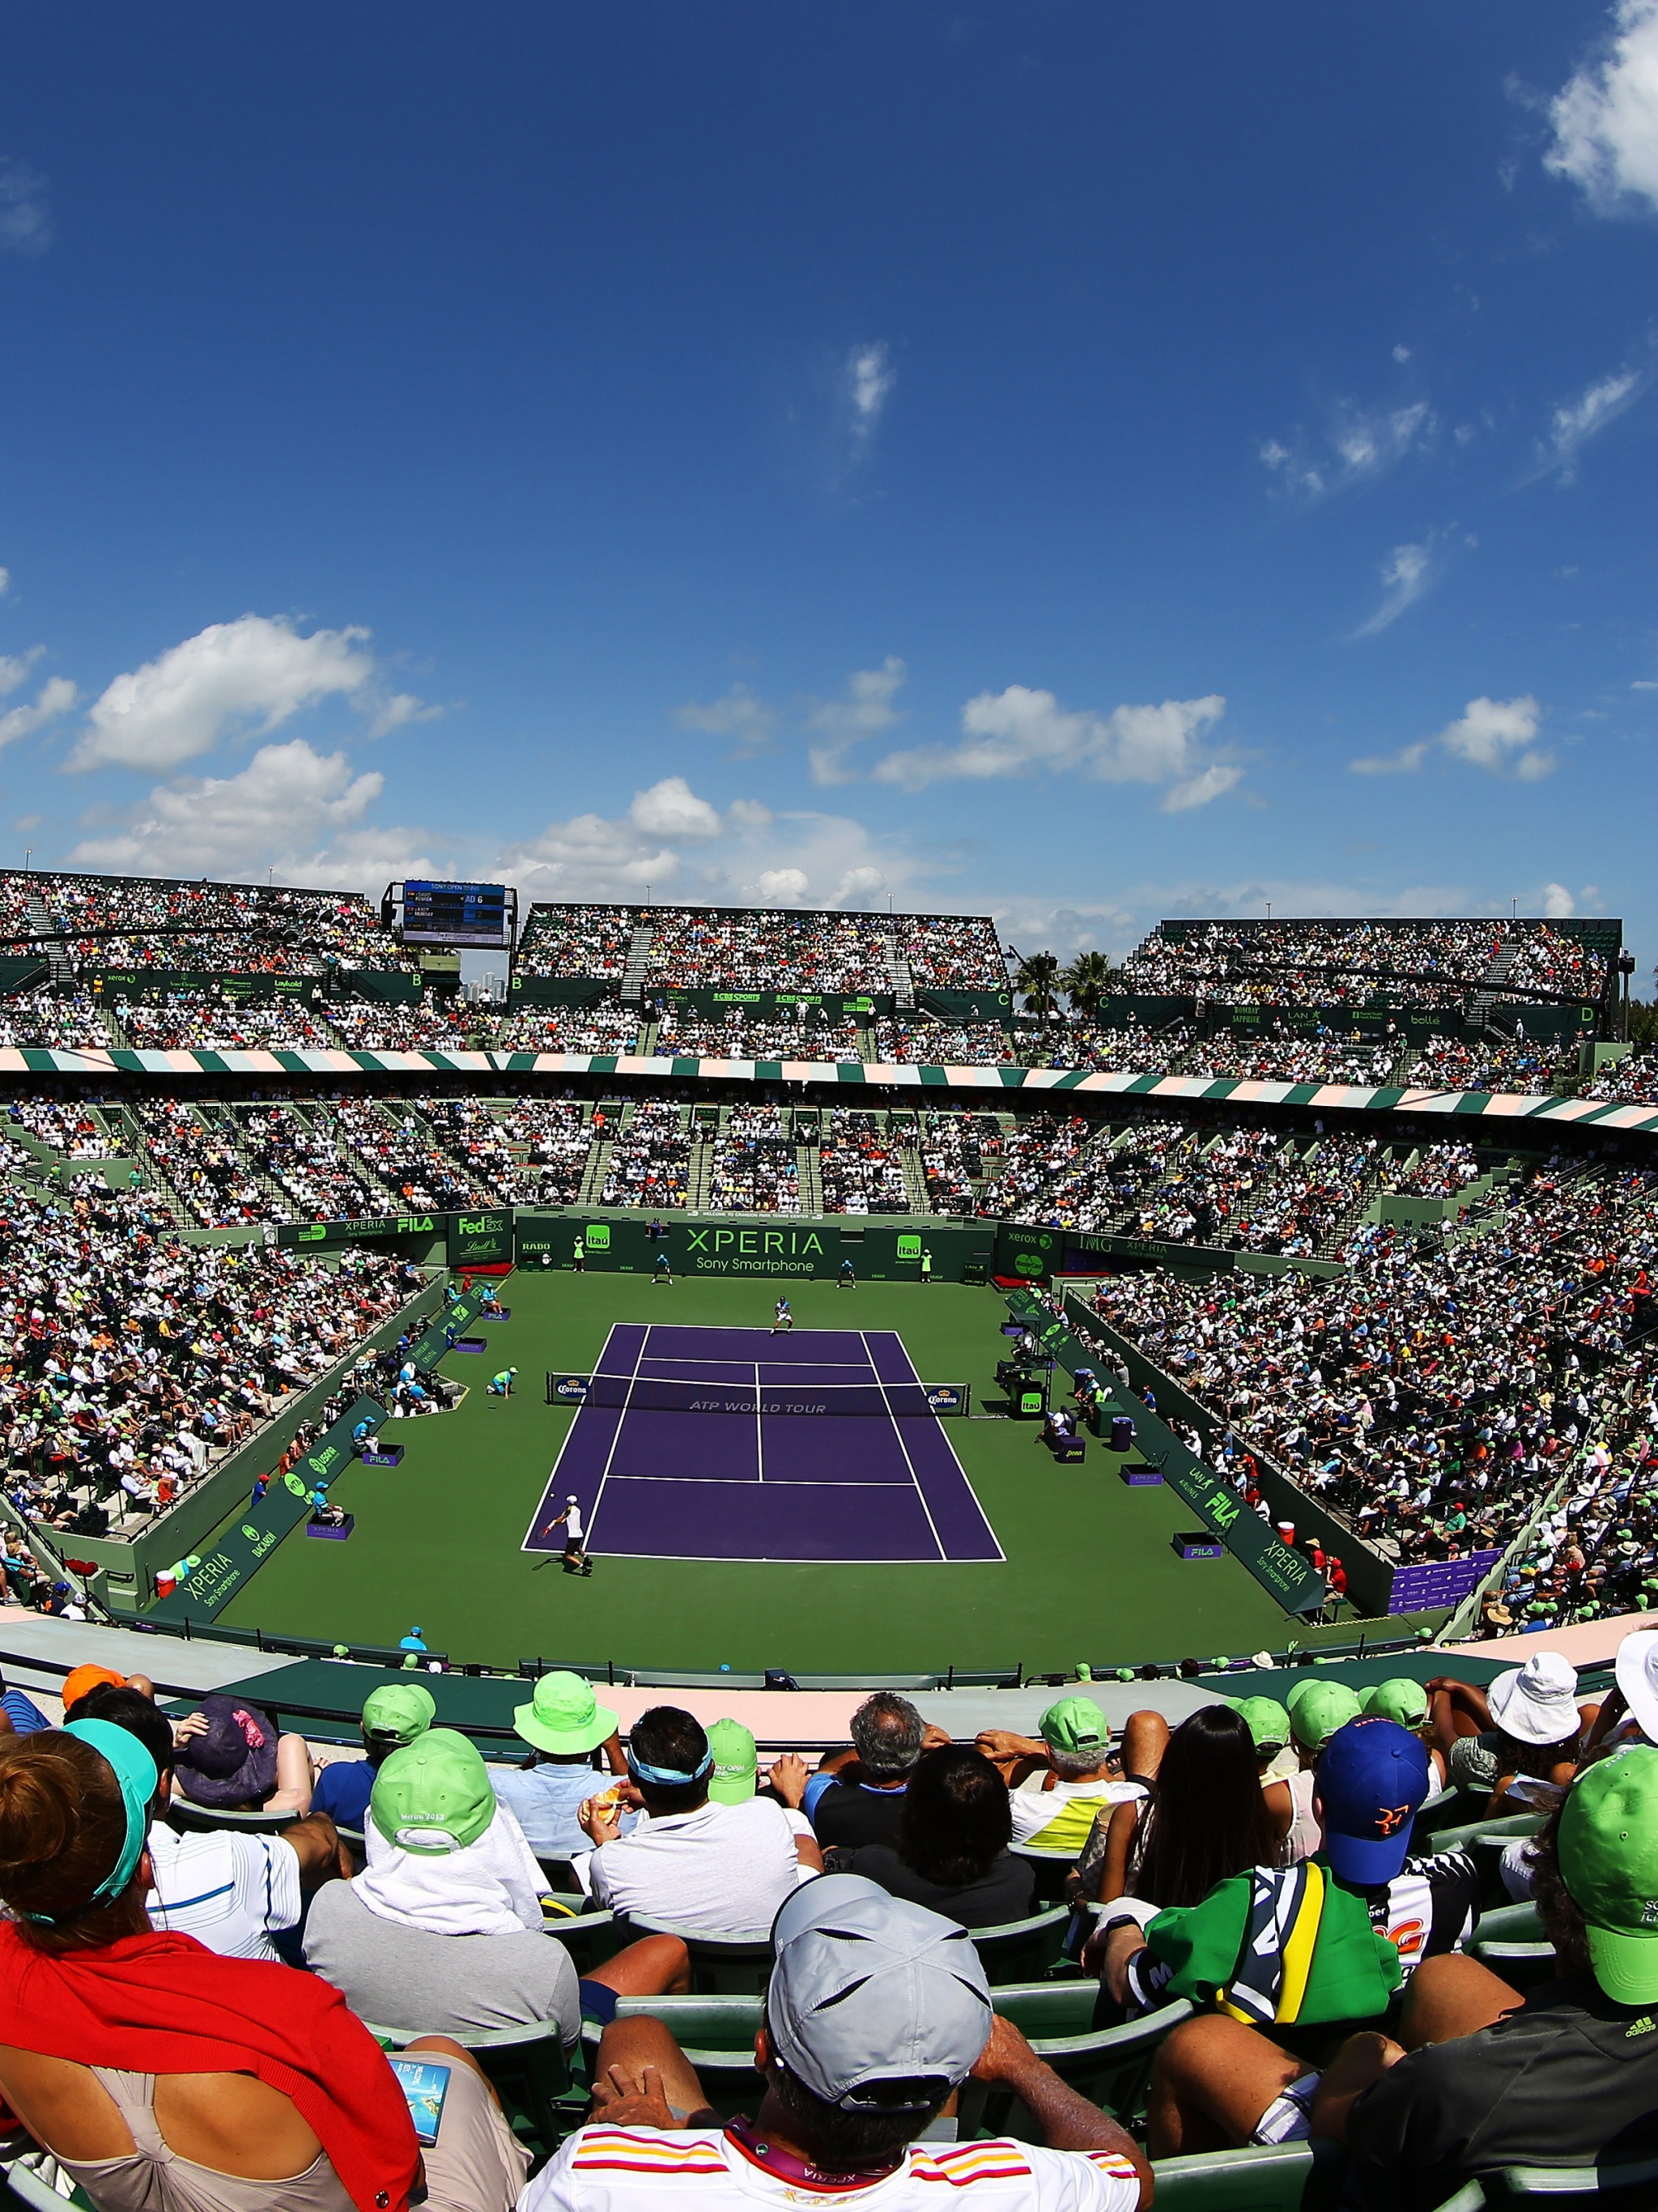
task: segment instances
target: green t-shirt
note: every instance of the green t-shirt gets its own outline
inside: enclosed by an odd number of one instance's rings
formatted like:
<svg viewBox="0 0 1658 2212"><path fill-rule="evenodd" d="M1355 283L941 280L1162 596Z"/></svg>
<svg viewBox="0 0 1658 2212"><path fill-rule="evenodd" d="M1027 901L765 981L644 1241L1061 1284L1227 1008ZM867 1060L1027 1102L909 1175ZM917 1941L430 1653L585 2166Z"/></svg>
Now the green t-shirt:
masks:
<svg viewBox="0 0 1658 2212"><path fill-rule="evenodd" d="M1394 1944L1375 1929L1364 1899L1338 1884L1320 1858L1289 1869L1258 1868L1220 1883L1196 1906L1164 1911L1145 1929L1150 1952L1137 1954L1132 1975L1134 1994L1142 2003L1182 1997L1258 2026L1362 2020L1381 2016L1403 1976Z"/></svg>

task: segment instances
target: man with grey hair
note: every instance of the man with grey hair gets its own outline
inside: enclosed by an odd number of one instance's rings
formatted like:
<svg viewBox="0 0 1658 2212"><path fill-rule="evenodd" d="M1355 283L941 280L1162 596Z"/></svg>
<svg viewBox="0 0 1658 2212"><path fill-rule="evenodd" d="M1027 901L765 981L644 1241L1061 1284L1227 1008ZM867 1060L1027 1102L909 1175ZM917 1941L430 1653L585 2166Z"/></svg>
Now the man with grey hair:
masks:
<svg viewBox="0 0 1658 2212"><path fill-rule="evenodd" d="M670 2197L721 2212L794 2204L887 2212L935 2212L943 2197L969 2197L983 2212L1134 2212L1151 2200L1152 2179L1146 2156L1118 2124L1060 2079L1009 2021L995 2015L983 1968L964 1929L855 1875L831 1875L807 1883L780 1909L772 1933L775 1955L754 2053L765 2090L756 2114L721 2123L665 2021L640 2014L607 2026L593 2067L593 2112L519 2197L519 2212L647 2212ZM941 2109L967 2076L1013 2094L1042 2140L957 2141Z"/></svg>
<svg viewBox="0 0 1658 2212"><path fill-rule="evenodd" d="M852 1717L852 1746L828 1756L806 1786L803 1803L821 1845L855 1847L867 1843L896 1844L905 1790L923 1750L950 1741L942 1730L926 1726L914 1705L899 1693L883 1691L870 1695Z"/></svg>

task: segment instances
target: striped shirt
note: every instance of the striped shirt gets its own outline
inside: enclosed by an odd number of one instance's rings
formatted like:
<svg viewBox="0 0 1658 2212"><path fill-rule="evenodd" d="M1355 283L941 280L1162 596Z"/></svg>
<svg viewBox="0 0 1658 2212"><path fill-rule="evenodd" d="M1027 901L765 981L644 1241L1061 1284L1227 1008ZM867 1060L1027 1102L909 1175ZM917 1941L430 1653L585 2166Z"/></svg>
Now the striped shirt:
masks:
<svg viewBox="0 0 1658 2212"><path fill-rule="evenodd" d="M155 1928L190 1935L222 1957L278 1961L270 1934L297 1926L301 1911L299 1860L294 1847L282 1838L222 1832L179 1834L160 1821L151 1824L149 1845L157 1887L147 1896L146 1908Z"/></svg>
<svg viewBox="0 0 1658 2212"><path fill-rule="evenodd" d="M965 2205L975 2212L1133 2212L1139 2201L1139 2178L1127 2157L1107 2152L1057 2152L1010 2140L914 2144L896 2170L864 2186L830 2185L820 2191L805 2188L793 2172L772 2172L757 2147L745 2150L728 2131L608 2128L599 2124L577 2131L519 2198L519 2212L670 2212L695 2196L711 2209L755 2205L870 2208L868 2212L919 2212L919 2208Z"/></svg>

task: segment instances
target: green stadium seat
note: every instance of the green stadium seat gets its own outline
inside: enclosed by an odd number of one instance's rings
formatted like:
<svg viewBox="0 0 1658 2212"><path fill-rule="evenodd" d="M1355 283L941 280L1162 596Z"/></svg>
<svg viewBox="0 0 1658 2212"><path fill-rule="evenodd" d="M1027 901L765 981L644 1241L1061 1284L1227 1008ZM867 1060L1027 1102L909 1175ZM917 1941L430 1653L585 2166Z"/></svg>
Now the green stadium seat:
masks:
<svg viewBox="0 0 1658 2212"><path fill-rule="evenodd" d="M1325 2172L1343 2163L1341 2153L1334 2146L1302 2142L1197 2154L1157 2161L1154 2167L1157 2212L1299 2212L1315 2170L1322 2181Z"/></svg>
<svg viewBox="0 0 1658 2212"><path fill-rule="evenodd" d="M628 1939L662 1933L680 1937L689 1950L693 1991L697 1995L726 1994L757 1996L763 1994L768 1980L774 1955L769 1931L711 1933L634 1914L627 1922Z"/></svg>
<svg viewBox="0 0 1658 2212"><path fill-rule="evenodd" d="M558 1939L568 1952L580 1976L615 1955L634 1940L638 1930L610 1912L568 1913L555 1910L550 1912L544 1903L544 1930Z"/></svg>
<svg viewBox="0 0 1658 2212"><path fill-rule="evenodd" d="M1011 1856L1031 1865L1035 1873L1037 1899L1046 1905L1063 1899L1066 1877L1077 1863L1078 1852L1068 1850L1048 1850L1017 1845L1011 1847Z"/></svg>
<svg viewBox="0 0 1658 2212"><path fill-rule="evenodd" d="M198 1806L176 1796L167 1808L167 1822L181 1832L192 1833L225 1831L258 1836L276 1836L302 1816L292 1810L276 1813L228 1810Z"/></svg>
<svg viewBox="0 0 1658 2212"><path fill-rule="evenodd" d="M557 2021L543 2021L493 2030L454 2033L452 2039L473 2055L495 2091L515 2136L541 2156L550 2157L570 2129L580 2124L586 2094L574 2077ZM404 2030L367 2023L370 2033L395 2051L430 2031Z"/></svg>
<svg viewBox="0 0 1658 2212"><path fill-rule="evenodd" d="M1142 2112L1153 2058L1164 2036L1193 2013L1186 2000L1173 2002L1133 2021L1098 2028L1093 2022L1100 1991L1093 1979L1080 1979L999 1986L993 1991L996 2010L1024 2033L1034 2049L1068 2085L1127 2124ZM975 2084L971 2096L964 2090L964 2116L970 2111L975 2122L972 2132L1026 2134L1023 2110L1006 2091L979 2091Z"/></svg>
<svg viewBox="0 0 1658 2212"><path fill-rule="evenodd" d="M712 2106L724 2118L755 2106L761 2088L754 2063L755 2035L762 2021L762 1998L756 1994L657 1996L617 2000L616 2018L647 2016L659 2019L668 2027L696 2072ZM583 2043L590 2074L602 2031L597 2022L583 2021Z"/></svg>
<svg viewBox="0 0 1658 2212"><path fill-rule="evenodd" d="M1587 2205L1604 2199L1631 2201L1625 2192L1638 2191L1643 2193L1635 2202L1648 2203L1658 2191L1658 2158L1585 2167L1564 2168L1514 2166L1504 2169L1500 2180L1504 2195L1494 2201L1546 2204L1563 2211L1578 2202Z"/></svg>
<svg viewBox="0 0 1658 2212"><path fill-rule="evenodd" d="M1071 1916L1067 1906L1053 1906L1024 1919L969 1931L992 1986L1036 1979L1060 1962L1064 1937Z"/></svg>

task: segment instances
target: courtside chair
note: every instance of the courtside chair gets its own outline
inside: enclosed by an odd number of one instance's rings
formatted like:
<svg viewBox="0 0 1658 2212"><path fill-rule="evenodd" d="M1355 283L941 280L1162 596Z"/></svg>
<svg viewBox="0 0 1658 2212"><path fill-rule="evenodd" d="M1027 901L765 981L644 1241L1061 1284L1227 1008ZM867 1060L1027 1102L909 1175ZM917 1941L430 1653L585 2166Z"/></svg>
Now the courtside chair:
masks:
<svg viewBox="0 0 1658 2212"><path fill-rule="evenodd" d="M1037 1980L1060 1963L1065 1936L1072 1917L1068 1906L1055 1905L1021 1920L969 1931L992 1986Z"/></svg>
<svg viewBox="0 0 1658 2212"><path fill-rule="evenodd" d="M552 2156L568 2132L583 2123L586 2094L573 2075L557 2021L547 2021L487 2031L444 2032L473 2056L495 2089L514 2135L541 2160ZM429 2030L398 2029L367 2023L370 2033L392 2050L400 2050Z"/></svg>
<svg viewBox="0 0 1658 2212"><path fill-rule="evenodd" d="M763 1996L774 1958L769 1930L711 1933L635 1914L628 1918L626 1941L646 1935L664 1934L680 1937L689 1953L692 1991L698 1996L720 1995ZM555 1926L550 1932L562 1934L562 1927Z"/></svg>

